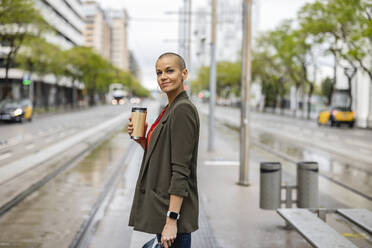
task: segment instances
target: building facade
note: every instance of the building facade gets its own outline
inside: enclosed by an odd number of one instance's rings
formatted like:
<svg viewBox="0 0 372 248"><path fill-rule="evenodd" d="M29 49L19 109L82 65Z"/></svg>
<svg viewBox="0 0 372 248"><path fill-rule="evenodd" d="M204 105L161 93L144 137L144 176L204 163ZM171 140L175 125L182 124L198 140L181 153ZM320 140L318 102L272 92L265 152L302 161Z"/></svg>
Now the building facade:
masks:
<svg viewBox="0 0 372 248"><path fill-rule="evenodd" d="M107 21L103 9L94 1L89 1L84 3L84 10L86 23L84 32L85 46L94 48L96 52L106 59L110 61L111 57L111 30L110 25Z"/></svg>
<svg viewBox="0 0 372 248"><path fill-rule="evenodd" d="M242 40L242 1L238 0L232 0L230 1L218 1L217 10L217 28L216 55L217 61L228 61L233 62L241 60ZM197 65L197 69L201 66L209 66L210 62L211 23L211 1L208 1L209 4L205 7L201 7L195 10L195 13L193 21L193 64ZM253 1L252 22L252 31L253 37L258 30L259 12L259 1Z"/></svg>
<svg viewBox="0 0 372 248"><path fill-rule="evenodd" d="M352 95L352 109L355 113L356 122L356 126L363 128L372 128L372 82L368 75L359 67L358 70L352 81L351 89ZM339 67L337 69L337 82L336 89L348 89L348 84L347 78L343 72L343 68Z"/></svg>
<svg viewBox="0 0 372 248"><path fill-rule="evenodd" d="M95 51L114 65L119 68L126 71L130 70L129 59L130 54L128 47L128 16L126 10L112 10L114 9L103 10L97 2L93 1L88 1L84 3L84 12L86 19L86 23L84 32L85 46L92 47Z"/></svg>
<svg viewBox="0 0 372 248"><path fill-rule="evenodd" d="M128 29L127 31L128 23L128 17L127 13L125 9L121 10L107 10L105 11L108 21L111 26L111 62L119 68L128 71L129 69L129 61L128 36Z"/></svg>
<svg viewBox="0 0 372 248"><path fill-rule="evenodd" d="M74 46L79 46L84 44L84 40L83 33L85 26L83 8L82 4L80 0L35 0L35 7L40 10L41 13L45 20L58 31L56 35L46 37L48 41L57 45L64 49L70 48Z"/></svg>
<svg viewBox="0 0 372 248"><path fill-rule="evenodd" d="M133 52L130 51L129 54L129 70L133 75L135 78L141 82L142 78L141 71L139 65L135 56L133 53Z"/></svg>
<svg viewBox="0 0 372 248"><path fill-rule="evenodd" d="M9 80L5 83L5 69L0 67L0 100L6 98L12 98L16 100L23 98L30 98L36 106L42 107L56 105L73 104L83 88L83 84L76 82L72 82L67 78L57 78L53 75L48 75L40 76L28 73L22 70L15 68L10 68L9 73ZM44 19L57 31L44 37L47 41L58 46L62 49L67 49L84 44L83 32L85 25L82 2L79 0L34 0L34 7L39 10ZM32 81L32 87L26 89L22 84L22 79L26 77ZM3 47L2 49L7 49Z"/></svg>

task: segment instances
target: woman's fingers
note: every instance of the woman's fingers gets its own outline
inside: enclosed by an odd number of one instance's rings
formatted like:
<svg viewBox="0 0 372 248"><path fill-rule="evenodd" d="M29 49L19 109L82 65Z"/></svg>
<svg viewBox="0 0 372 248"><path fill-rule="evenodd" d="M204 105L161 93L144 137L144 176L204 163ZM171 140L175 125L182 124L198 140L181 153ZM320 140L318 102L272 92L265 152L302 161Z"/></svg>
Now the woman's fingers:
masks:
<svg viewBox="0 0 372 248"><path fill-rule="evenodd" d="M133 132L133 126L132 119L133 118L129 117L128 130L129 135L131 135Z"/></svg>
<svg viewBox="0 0 372 248"><path fill-rule="evenodd" d="M162 237L162 242L161 242L164 248L170 248L171 247L171 243L173 243L169 240L167 239L163 239Z"/></svg>
<svg viewBox="0 0 372 248"><path fill-rule="evenodd" d="M167 248L171 247L172 243L173 243L175 238L169 238L165 237L163 238L162 236L161 242L164 247Z"/></svg>
<svg viewBox="0 0 372 248"><path fill-rule="evenodd" d="M129 134L132 134L133 130L134 130L133 125L131 122L128 124L128 128L127 129Z"/></svg>
<svg viewBox="0 0 372 248"><path fill-rule="evenodd" d="M162 247L167 248L168 248L167 245L167 244L163 236L161 238L161 243Z"/></svg>

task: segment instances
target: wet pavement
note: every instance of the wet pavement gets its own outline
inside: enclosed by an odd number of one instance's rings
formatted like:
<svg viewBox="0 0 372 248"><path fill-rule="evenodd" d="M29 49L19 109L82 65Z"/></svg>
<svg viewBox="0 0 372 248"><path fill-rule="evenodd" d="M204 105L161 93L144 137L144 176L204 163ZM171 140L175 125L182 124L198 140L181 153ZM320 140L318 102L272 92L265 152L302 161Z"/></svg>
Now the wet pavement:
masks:
<svg viewBox="0 0 372 248"><path fill-rule="evenodd" d="M263 161L276 161L282 163L282 182L289 184L295 184L295 179L296 168L294 164L259 147L253 145L250 155L250 187L238 186L239 168L235 163L224 165L206 165L205 161L239 161L239 134L226 126L216 122L216 137L215 142L216 150L212 152L206 152L207 131L205 125L201 132L201 153L199 166L199 185L200 197L203 202L209 220L218 243L223 247L311 247L295 230L286 230L284 220L274 211L259 209L259 163ZM341 208L354 207L372 209L372 202L365 199L323 178L319 178L320 198L320 208ZM341 218L330 215L327 222L340 233L350 239L360 247L370 247L372 243L371 237L362 232L358 228L352 227ZM208 119L204 117L204 124Z"/></svg>
<svg viewBox="0 0 372 248"><path fill-rule="evenodd" d="M127 133L120 132L112 139L99 147L83 160L74 167L59 176L34 193L21 203L2 216L0 219L0 247L68 247L84 221L107 180L114 170L118 163L122 160L128 145Z"/></svg>
<svg viewBox="0 0 372 248"><path fill-rule="evenodd" d="M320 171L323 176L363 196L368 200L372 200L372 164L371 160L372 148L372 132L368 130L351 130L348 128L333 128L319 127L314 123L302 120L298 121L287 117L264 114L252 113L251 120L251 135L253 143L281 155L293 161L314 161L318 162ZM216 114L216 119L232 127L233 129L238 130L240 118L238 110L225 107L217 107ZM208 109L206 105L200 104L199 107L202 113L207 113ZM371 136L371 140L365 138ZM300 123L303 127L299 127Z"/></svg>

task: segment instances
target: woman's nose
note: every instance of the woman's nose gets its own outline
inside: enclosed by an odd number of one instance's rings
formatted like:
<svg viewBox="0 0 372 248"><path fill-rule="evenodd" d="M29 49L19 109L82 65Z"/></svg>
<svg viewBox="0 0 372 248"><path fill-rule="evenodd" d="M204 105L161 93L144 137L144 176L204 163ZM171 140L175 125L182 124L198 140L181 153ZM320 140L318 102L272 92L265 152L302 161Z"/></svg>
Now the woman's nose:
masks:
<svg viewBox="0 0 372 248"><path fill-rule="evenodd" d="M163 80L167 79L167 77L165 73L162 73L160 77L161 80Z"/></svg>

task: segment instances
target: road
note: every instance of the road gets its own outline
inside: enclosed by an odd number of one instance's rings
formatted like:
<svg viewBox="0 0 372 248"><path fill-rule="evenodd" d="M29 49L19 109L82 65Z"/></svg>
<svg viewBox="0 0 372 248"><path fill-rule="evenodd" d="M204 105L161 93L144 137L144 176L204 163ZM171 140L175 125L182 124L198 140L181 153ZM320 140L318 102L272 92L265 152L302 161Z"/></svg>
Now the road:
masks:
<svg viewBox="0 0 372 248"><path fill-rule="evenodd" d="M80 132L114 117L125 111L129 111L128 105L123 106L100 106L85 110L78 110L71 112L40 116L35 116L32 122L26 123L0 123L0 167L25 156L33 153Z"/></svg>

